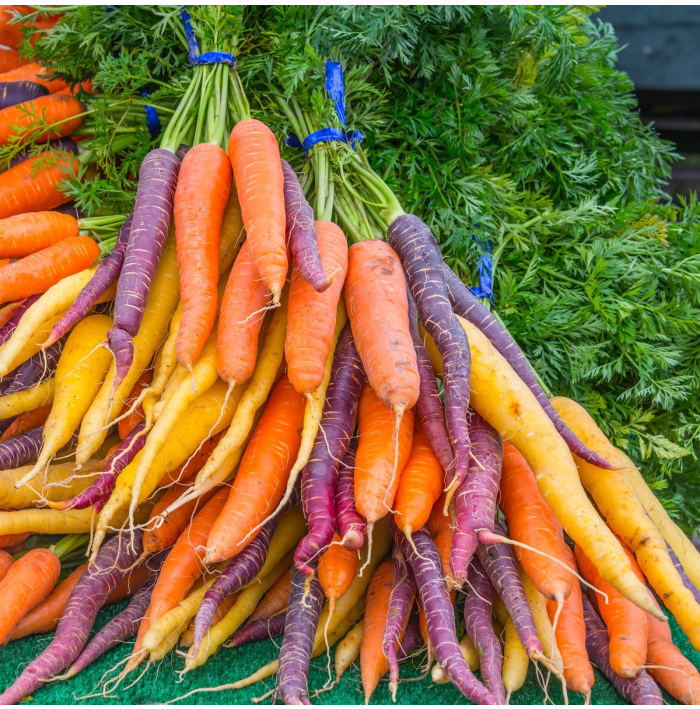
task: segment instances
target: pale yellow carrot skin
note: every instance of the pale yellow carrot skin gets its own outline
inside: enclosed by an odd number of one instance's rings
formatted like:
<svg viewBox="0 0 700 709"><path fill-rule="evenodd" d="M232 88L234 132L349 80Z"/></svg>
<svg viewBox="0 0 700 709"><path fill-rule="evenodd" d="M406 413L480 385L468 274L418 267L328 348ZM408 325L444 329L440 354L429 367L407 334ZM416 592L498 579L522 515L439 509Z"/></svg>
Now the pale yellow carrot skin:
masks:
<svg viewBox="0 0 700 709"><path fill-rule="evenodd" d="M0 397L0 420L10 418L46 405L52 404L54 399L55 385L55 379L52 377L29 389Z"/></svg>
<svg viewBox="0 0 700 709"><path fill-rule="evenodd" d="M43 343L46 338L51 332L55 324L61 319L62 315L60 314L49 319L39 326L37 330L26 340L19 351L14 357L9 367L11 372L43 349ZM0 347L0 353L2 353L4 348L10 344L10 340Z"/></svg>
<svg viewBox="0 0 700 709"><path fill-rule="evenodd" d="M347 670L358 660L360 652L362 639L364 635L364 618L355 625L339 643L335 653L334 660L335 679L333 684L337 684Z"/></svg>
<svg viewBox="0 0 700 709"><path fill-rule="evenodd" d="M459 643L459 647L465 660L469 666L470 670L474 672L478 670L480 666L480 657L477 649L469 636L465 633ZM435 663L431 671L431 678L437 684L445 684L450 681L445 674L442 667L439 663Z"/></svg>
<svg viewBox="0 0 700 709"><path fill-rule="evenodd" d="M526 680L529 662L528 656L520 640L512 620L509 616L505 625L505 633L504 656L502 672L502 677L508 700L512 693L518 690L522 687Z"/></svg>

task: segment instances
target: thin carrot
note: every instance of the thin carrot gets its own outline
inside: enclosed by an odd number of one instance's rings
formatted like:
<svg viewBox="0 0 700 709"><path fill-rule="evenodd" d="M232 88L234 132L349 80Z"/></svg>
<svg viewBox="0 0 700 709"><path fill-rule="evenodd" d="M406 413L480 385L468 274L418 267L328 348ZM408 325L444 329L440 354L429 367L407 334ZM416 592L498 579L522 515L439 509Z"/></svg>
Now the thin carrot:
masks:
<svg viewBox="0 0 700 709"><path fill-rule="evenodd" d="M0 307L0 328L7 324L25 303L24 299ZM4 265L8 265L10 259L4 259L0 262Z"/></svg>
<svg viewBox="0 0 700 709"><path fill-rule="evenodd" d="M450 573L450 555L452 543L452 539L454 535L454 527L450 515L444 513L444 506L445 494L443 494L434 505L426 524L427 530L431 535L440 555L445 577L449 577ZM452 594L454 597L454 590Z"/></svg>
<svg viewBox="0 0 700 709"><path fill-rule="evenodd" d="M275 305L279 303L288 270L288 260L286 242L286 219L283 187L284 181L277 138L265 124L255 119L246 119L238 123L231 132L228 144L228 152L231 162L240 202L243 221L250 247L251 256L257 275L270 291Z"/></svg>
<svg viewBox="0 0 700 709"><path fill-rule="evenodd" d="M0 303L6 302L44 292L64 278L90 267L100 254L100 249L91 238L84 236L70 237L6 266L3 270L3 277L0 283Z"/></svg>
<svg viewBox="0 0 700 709"><path fill-rule="evenodd" d="M134 385L120 413L120 417L130 410L134 402L139 396L143 390L147 388L150 384L152 379L152 370L149 368L144 371ZM118 425L119 436L123 441L128 435L139 423L145 419L144 408L140 405L125 418L120 418Z"/></svg>
<svg viewBox="0 0 700 709"><path fill-rule="evenodd" d="M68 87L67 83L62 79L58 77L53 77L47 69L36 63L32 62L0 74L0 82L5 82L28 81L41 84L47 88L53 93L61 91Z"/></svg>
<svg viewBox="0 0 700 709"><path fill-rule="evenodd" d="M316 224L318 248L324 273L335 274L331 285L322 292L318 292L304 278L295 264L292 272L289 296L287 333L285 343L285 353L290 381L298 392L308 394L316 390L322 382L327 358L334 338L338 303L344 283L348 261L348 250L346 238L341 229L332 222L318 220Z"/></svg>
<svg viewBox="0 0 700 709"><path fill-rule="evenodd" d="M21 56L17 50L8 46L0 46L0 73L5 73L30 63L29 61Z"/></svg>
<svg viewBox="0 0 700 709"><path fill-rule="evenodd" d="M231 165L226 152L216 145L202 142L190 149L184 158L180 169L174 201L174 219L176 235L182 311L176 346L178 361L189 370L200 354L214 326L218 304L217 285L218 279L219 243L224 211L227 205L232 185Z"/></svg>
<svg viewBox="0 0 700 709"><path fill-rule="evenodd" d="M285 374L276 385L247 447L238 472L232 484L230 494L220 516L213 525L207 544L208 550L206 560L207 564L233 557L255 537L246 538L249 532L260 524L277 506L285 489L288 477L300 447L305 405L305 398L296 392Z"/></svg>
<svg viewBox="0 0 700 709"><path fill-rule="evenodd" d="M0 438L0 442L9 438L20 435L43 425L47 419L52 407L49 405L40 407L31 411L25 412L16 418Z"/></svg>
<svg viewBox="0 0 700 709"><path fill-rule="evenodd" d="M41 142L72 135L82 124L85 107L82 102L72 96L63 94L51 94L0 110L0 146L12 142L17 142L21 135L22 142L29 141Z"/></svg>
<svg viewBox="0 0 700 709"><path fill-rule="evenodd" d="M0 258L6 258L15 259L23 257L47 247L65 238L79 235L79 223L73 216L52 211L42 211L22 214L17 215L0 220Z"/></svg>
<svg viewBox="0 0 700 709"><path fill-rule="evenodd" d="M269 618L286 609L291 589L291 583L292 567L286 573L281 576L267 592L258 605L253 613L249 618L249 622L265 618Z"/></svg>
<svg viewBox="0 0 700 709"><path fill-rule="evenodd" d="M77 177L79 164L77 158L69 153L61 151L54 153L44 152L26 160L0 173L0 219L28 212L51 210L69 201L69 197L61 191L60 186L71 174Z"/></svg>
<svg viewBox="0 0 700 709"><path fill-rule="evenodd" d="M358 556L357 552L348 550L343 546L340 536L336 533L331 544L320 558L318 566L318 577L325 596L329 603L329 618L333 614L336 602L348 589L354 580L357 570Z"/></svg>

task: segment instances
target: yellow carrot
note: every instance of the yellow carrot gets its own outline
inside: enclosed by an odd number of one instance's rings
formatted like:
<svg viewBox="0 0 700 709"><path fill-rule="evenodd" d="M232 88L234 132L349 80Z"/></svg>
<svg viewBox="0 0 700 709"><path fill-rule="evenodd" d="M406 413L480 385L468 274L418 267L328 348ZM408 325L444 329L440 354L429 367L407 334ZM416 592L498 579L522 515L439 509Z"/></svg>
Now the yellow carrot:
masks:
<svg viewBox="0 0 700 709"><path fill-rule="evenodd" d="M54 378L50 378L31 388L24 391L17 392L0 397L0 420L11 418L40 407L52 404L54 399L55 383Z"/></svg>

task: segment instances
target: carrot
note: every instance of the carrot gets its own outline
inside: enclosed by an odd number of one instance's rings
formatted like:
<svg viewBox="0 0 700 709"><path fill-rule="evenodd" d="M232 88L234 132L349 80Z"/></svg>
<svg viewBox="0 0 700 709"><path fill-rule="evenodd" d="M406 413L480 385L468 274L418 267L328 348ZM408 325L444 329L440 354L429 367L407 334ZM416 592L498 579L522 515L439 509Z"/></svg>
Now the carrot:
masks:
<svg viewBox="0 0 700 709"><path fill-rule="evenodd" d="M241 247L230 274L222 300L217 335L217 364L219 375L230 384L248 381L255 367L258 348L258 339L265 313L264 309L268 299L269 290L257 277L251 254L250 241L246 240Z"/></svg>
<svg viewBox="0 0 700 709"><path fill-rule="evenodd" d="M615 672L623 677L635 677L645 664L646 660L649 620L647 614L633 604L603 579L596 568L578 545L575 548L576 560L581 573L588 583L608 595L608 603L603 598L597 605L607 628L610 639L610 663ZM632 555L628 553L635 572L641 580L643 577ZM597 600L591 589L588 596L595 605Z"/></svg>
<svg viewBox="0 0 700 709"><path fill-rule="evenodd" d="M166 473L164 477L157 484L157 488L166 488L176 483L181 483L186 481L199 472L206 462L219 441L221 434L216 435L204 441L193 456L189 457L184 463L172 470Z"/></svg>
<svg viewBox="0 0 700 709"><path fill-rule="evenodd" d="M50 94L36 99L0 110L0 144L34 141L40 142L72 135L82 124L85 107L82 102L72 96L61 94Z"/></svg>
<svg viewBox="0 0 700 709"><path fill-rule="evenodd" d="M385 407L394 412L398 422L405 411L411 409L418 400L420 382L417 361L409 326L408 305L405 277L399 258L387 243L376 240L366 240L353 245L348 251L348 270L345 289L345 298L353 336L370 384Z"/></svg>
<svg viewBox="0 0 700 709"><path fill-rule="evenodd" d="M320 294L304 279L297 265L293 267L289 296L287 334L285 344L285 353L290 381L298 392L308 394L316 390L322 382L327 358L334 338L336 322L337 308L347 271L348 255L347 241L341 229L334 223L327 221L316 221L318 246L324 273L335 274L331 285Z"/></svg>
<svg viewBox="0 0 700 709"><path fill-rule="evenodd" d="M146 369L137 380L125 402L119 417L118 428L119 436L123 441L129 434L139 423L145 419L144 411L142 406L138 407L125 418L120 417L130 410L134 402L145 389L150 385L152 378L152 369Z"/></svg>
<svg viewBox="0 0 700 709"><path fill-rule="evenodd" d="M14 562L13 557L8 553L2 549L0 549L0 581L5 577L10 568Z"/></svg>
<svg viewBox="0 0 700 709"><path fill-rule="evenodd" d="M5 82L28 81L41 84L47 88L54 94L69 87L64 80L58 77L52 77L47 69L36 63L28 63L9 71L0 74L0 82Z"/></svg>
<svg viewBox="0 0 700 709"><path fill-rule="evenodd" d="M52 211L43 211L21 214L0 220L0 258L7 258L14 259L21 258L51 245L65 238L79 235L79 225L76 219L70 215Z"/></svg>
<svg viewBox="0 0 700 709"><path fill-rule="evenodd" d="M3 270L3 277L0 283L0 303L2 303L36 294L42 293L65 277L76 273L90 267L100 254L100 249L91 238L83 236L70 237L6 266Z"/></svg>
<svg viewBox="0 0 700 709"><path fill-rule="evenodd" d="M393 505L395 523L410 538L412 531L421 528L427 521L435 503L441 495L443 484L443 471L439 461L435 455L420 420L416 419L412 446L409 458L400 476L397 490Z"/></svg>
<svg viewBox="0 0 700 709"><path fill-rule="evenodd" d="M178 361L189 370L199 355L214 326L218 303L217 289L219 252L219 241L223 218L232 186L230 162L225 152L215 144L201 143L190 149L185 156L180 169L174 201L174 214L182 304L182 315L176 344Z"/></svg>
<svg viewBox="0 0 700 709"><path fill-rule="evenodd" d="M335 534L331 544L320 558L318 565L318 577L325 596L329 602L329 618L333 614L336 601L348 590L356 574L358 558L357 552L348 550L342 545L342 541L339 535Z"/></svg>
<svg viewBox="0 0 700 709"><path fill-rule="evenodd" d="M361 392L358 409L358 421L359 441L355 460L354 483L355 497L357 510L367 520L369 528L391 511L400 476L410 455L413 436L414 420L413 410L409 409L400 421L396 449L394 443L395 421L391 410L384 405L369 384L365 384Z"/></svg>
<svg viewBox="0 0 700 709"><path fill-rule="evenodd" d="M239 197L243 221L250 247L250 252L256 273L272 294L274 305L279 304L288 269L288 260L285 235L286 221L283 186L284 182L277 139L265 124L255 119L246 119L236 124L229 137L228 149Z"/></svg>
<svg viewBox="0 0 700 709"><path fill-rule="evenodd" d="M27 299L23 299L0 307L0 344L7 340L11 334L12 329L16 326L17 319L15 316L21 317L21 311ZM2 259L0 262L4 267L10 263L10 259Z"/></svg>
<svg viewBox="0 0 700 709"><path fill-rule="evenodd" d="M445 494L443 493L439 500L434 504L426 524L428 531L432 537L440 555L444 577L449 577L450 571L450 558L454 529L450 516L444 512L444 504Z"/></svg>
<svg viewBox="0 0 700 709"><path fill-rule="evenodd" d="M270 618L286 609L291 589L291 580L292 568L282 575L268 591L257 606L255 610L249 618L249 623L257 620Z"/></svg>
<svg viewBox="0 0 700 709"><path fill-rule="evenodd" d="M0 535L0 549L5 549L15 547L22 544L26 539L29 535L29 533L24 533L20 534L8 534Z"/></svg>
<svg viewBox="0 0 700 709"><path fill-rule="evenodd" d="M575 578L564 565L566 559L562 557L560 541L560 526L539 490L531 469L522 454L509 442L505 440L500 491L500 506L506 516L509 534L512 539L531 548L515 547L515 553L520 563L539 591L550 600L561 603L567 598L575 583ZM558 564L544 554L559 560L563 563Z"/></svg>
<svg viewBox="0 0 700 709"><path fill-rule="evenodd" d="M222 620L235 603L238 597L238 592L234 592L226 596L213 615L210 626L212 627ZM192 647L194 636L194 617L180 638L180 645L186 647Z"/></svg>
<svg viewBox="0 0 700 709"><path fill-rule="evenodd" d="M305 404L304 397L295 392L286 374L275 386L265 409L247 447L224 509L212 528L207 544L208 549L206 559L208 564L235 556L252 539L245 539L249 531L256 527L274 510L281 499L290 472L300 446Z"/></svg>
<svg viewBox="0 0 700 709"><path fill-rule="evenodd" d="M38 548L30 551L14 563L0 583L0 601L2 602L3 612L0 618L0 644L4 644L13 628L25 614L41 601L50 593L59 577L61 566L60 561L56 554L50 549Z"/></svg>
<svg viewBox="0 0 700 709"><path fill-rule="evenodd" d="M0 438L0 442L12 437L18 436L36 428L43 426L52 408L50 405L40 407L31 411L25 412L16 418Z"/></svg>
<svg viewBox="0 0 700 709"><path fill-rule="evenodd" d="M29 60L23 58L16 49L6 46L0 46L0 72L3 74L12 70L16 69L29 63Z"/></svg>

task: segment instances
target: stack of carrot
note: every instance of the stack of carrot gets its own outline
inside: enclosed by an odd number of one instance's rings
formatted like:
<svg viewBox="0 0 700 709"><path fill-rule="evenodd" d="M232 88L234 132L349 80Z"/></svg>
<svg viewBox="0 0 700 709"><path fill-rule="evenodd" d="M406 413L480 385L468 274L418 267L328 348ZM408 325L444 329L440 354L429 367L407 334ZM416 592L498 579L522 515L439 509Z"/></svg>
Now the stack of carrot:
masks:
<svg viewBox="0 0 700 709"><path fill-rule="evenodd" d="M1 626L2 641L56 629L52 641L0 696L2 703L17 703L54 677L77 674L112 647L135 637L129 660L104 691L112 691L137 667L185 646L185 671L194 671L220 649L282 635L279 659L226 686L236 689L276 675L283 703L309 703L309 662L335 645L336 682L359 657L366 703L385 674L395 698L399 694L400 664L425 651L436 683L449 681L476 704L504 704L523 686L530 661L558 677L564 689L592 698L595 665L629 703L661 704L661 686L680 702L700 702L700 673L673 643L661 604L674 616L696 650L700 650L700 554L663 510L632 461L611 444L586 411L570 399L546 397L518 346L489 311L445 265L432 233L417 216L404 213L391 191L346 143L346 174L384 210L371 229L355 229L349 243L341 227L351 202L336 172L331 190L319 149L312 150L314 209L269 127L252 117L234 66L199 63L160 144L144 160L133 210L126 220L111 216L82 225L56 214L32 177L25 190L0 174L1 204L22 204L0 214L0 258L19 259L0 268L0 421L0 534L3 547L19 547L27 534L91 535L87 563L59 582L62 548L3 558L0 599L17 610ZM127 607L91 638L92 626L101 606L130 595ZM97 263L101 248L79 230L110 230L122 224L112 251ZM22 121L28 143L59 136L41 133Z"/></svg>

